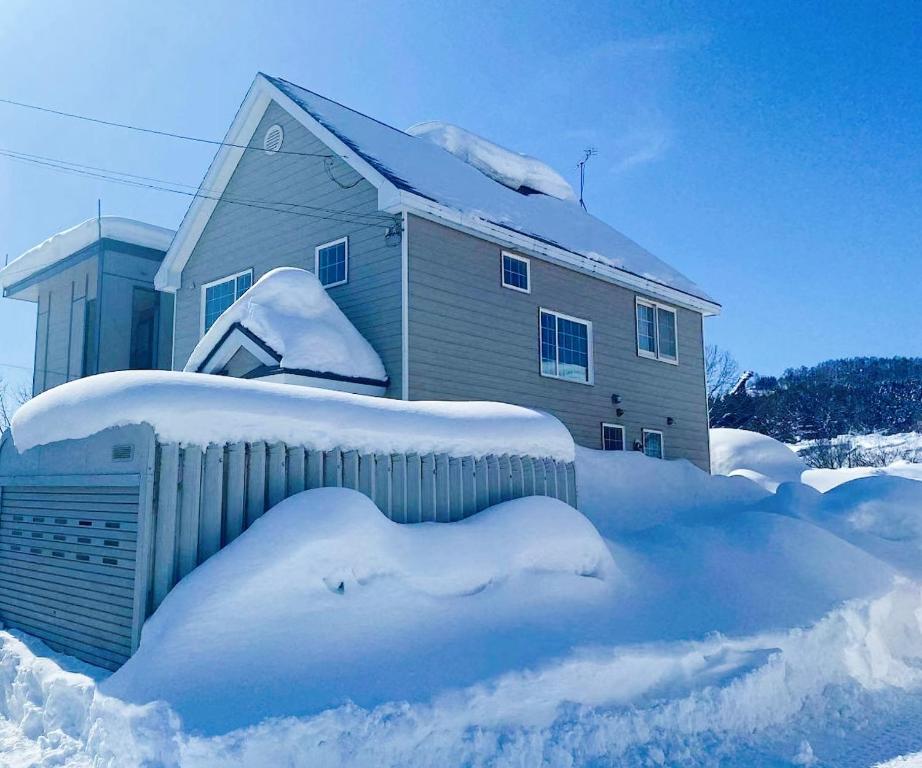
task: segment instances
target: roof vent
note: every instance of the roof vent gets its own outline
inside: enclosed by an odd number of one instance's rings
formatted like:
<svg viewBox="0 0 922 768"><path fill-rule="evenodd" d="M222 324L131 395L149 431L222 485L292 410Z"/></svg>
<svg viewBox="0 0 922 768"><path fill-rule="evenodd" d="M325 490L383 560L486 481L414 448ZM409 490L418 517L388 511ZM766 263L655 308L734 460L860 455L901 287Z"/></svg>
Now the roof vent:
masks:
<svg viewBox="0 0 922 768"><path fill-rule="evenodd" d="M282 127L278 124L274 124L267 129L264 139L264 151L268 154L274 154L279 151L282 145L284 137L284 133Z"/></svg>

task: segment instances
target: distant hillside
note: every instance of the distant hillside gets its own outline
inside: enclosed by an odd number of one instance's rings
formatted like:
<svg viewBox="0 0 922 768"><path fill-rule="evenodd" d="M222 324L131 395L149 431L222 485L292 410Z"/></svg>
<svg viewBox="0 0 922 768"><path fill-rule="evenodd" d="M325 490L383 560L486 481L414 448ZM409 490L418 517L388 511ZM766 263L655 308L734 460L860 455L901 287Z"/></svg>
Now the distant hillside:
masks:
<svg viewBox="0 0 922 768"><path fill-rule="evenodd" d="M711 400L711 425L715 427L738 427L760 432L786 442L832 438L842 434L895 433L922 431L922 358L884 358L865 357L827 361L814 366L786 370L781 377L752 375L745 384L729 391L715 393Z"/></svg>

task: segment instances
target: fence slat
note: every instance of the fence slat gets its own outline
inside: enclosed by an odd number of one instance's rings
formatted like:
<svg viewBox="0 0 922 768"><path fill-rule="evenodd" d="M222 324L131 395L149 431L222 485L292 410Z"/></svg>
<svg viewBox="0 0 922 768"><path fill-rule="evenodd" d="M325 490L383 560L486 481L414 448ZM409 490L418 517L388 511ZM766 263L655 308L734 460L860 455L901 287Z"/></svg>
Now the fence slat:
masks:
<svg viewBox="0 0 922 768"><path fill-rule="evenodd" d="M177 575L180 580L197 566L202 474L202 449L191 445L183 449L181 495L180 522Z"/></svg>
<svg viewBox="0 0 922 768"><path fill-rule="evenodd" d="M323 486L323 479L324 475L323 468L323 452L315 450L310 450L307 455L306 486L307 489L319 488Z"/></svg>
<svg viewBox="0 0 922 768"><path fill-rule="evenodd" d="M203 562L217 552L221 547L224 476L224 447L211 443L206 449L199 526L199 563Z"/></svg>
<svg viewBox="0 0 922 768"><path fill-rule="evenodd" d="M390 501L393 521L407 523L407 503L406 499L407 477L407 458L405 454L392 454L390 458L391 470L391 482L392 488Z"/></svg>
<svg viewBox="0 0 922 768"><path fill-rule="evenodd" d="M324 453L323 467L324 471L323 476L323 485L326 487L341 487L342 483L342 451L335 449Z"/></svg>
<svg viewBox="0 0 922 768"><path fill-rule="evenodd" d="M463 519L463 497L462 474L462 463L461 458L451 457L448 464L449 474L449 521L455 521Z"/></svg>
<svg viewBox="0 0 922 768"><path fill-rule="evenodd" d="M287 469L288 497L305 490L305 452L303 447L299 446L291 446L287 448Z"/></svg>
<svg viewBox="0 0 922 768"><path fill-rule="evenodd" d="M502 502L513 498L512 481L512 472L510 458L508 455L503 455L498 458L499 465L500 487L500 494Z"/></svg>
<svg viewBox="0 0 922 768"><path fill-rule="evenodd" d="M462 480L461 484L462 502L462 518L469 517L478 511L477 506L476 477L476 465L475 460L471 457L464 457L461 461L461 476Z"/></svg>
<svg viewBox="0 0 922 768"><path fill-rule="evenodd" d="M262 442L257 442L249 445L247 461L247 480L246 484L247 492L246 524L247 528L254 523L266 510L266 444Z"/></svg>
<svg viewBox="0 0 922 768"><path fill-rule="evenodd" d="M449 469L450 465L449 458L446 454L438 454L435 458L435 488L436 492L435 515L435 520L439 522L446 522L450 521L450 484Z"/></svg>
<svg viewBox="0 0 922 768"><path fill-rule="evenodd" d="M151 610L155 610L175 583L176 575L177 537L180 451L177 443L169 443L161 446L159 452L159 467L158 504L156 522L152 587L152 603Z"/></svg>
<svg viewBox="0 0 922 768"><path fill-rule="evenodd" d="M546 481L547 485L546 495L553 497L558 497L557 484L557 479L555 463L550 459L545 459L544 461Z"/></svg>
<svg viewBox="0 0 922 768"><path fill-rule="evenodd" d="M380 510L388 517L392 519L391 498L391 474L390 455L375 454L374 458L375 472L375 483L373 500Z"/></svg>
<svg viewBox="0 0 922 768"><path fill-rule="evenodd" d="M406 457L406 523L417 523L422 521L421 483L422 475L422 463L419 455L411 454Z"/></svg>
<svg viewBox="0 0 922 768"><path fill-rule="evenodd" d="M229 543L242 533L244 526L244 517L246 502L246 446L242 443L236 443L228 446L226 456L225 466L226 486L224 544Z"/></svg>
<svg viewBox="0 0 922 768"><path fill-rule="evenodd" d="M421 457L421 483L420 506L420 522L436 521L436 460L434 455L429 454Z"/></svg>
<svg viewBox="0 0 922 768"><path fill-rule="evenodd" d="M272 508L284 499L287 485L286 478L287 451L284 443L273 443L269 446L267 471L268 479L268 508Z"/></svg>
<svg viewBox="0 0 922 768"><path fill-rule="evenodd" d="M359 456L357 451L347 451L343 453L343 487L349 488L355 490L359 490Z"/></svg>

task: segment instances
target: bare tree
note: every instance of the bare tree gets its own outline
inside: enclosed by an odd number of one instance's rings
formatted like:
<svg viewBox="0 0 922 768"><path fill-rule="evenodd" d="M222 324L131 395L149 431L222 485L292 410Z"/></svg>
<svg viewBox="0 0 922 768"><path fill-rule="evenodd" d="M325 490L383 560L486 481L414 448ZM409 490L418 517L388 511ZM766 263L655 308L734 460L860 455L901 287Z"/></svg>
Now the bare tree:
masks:
<svg viewBox="0 0 922 768"><path fill-rule="evenodd" d="M0 378L0 434L6 431L10 426L14 414L18 407L30 400L32 396L30 388L26 384L12 385Z"/></svg>
<svg viewBox="0 0 922 768"><path fill-rule="evenodd" d="M737 382L740 376L740 369L738 363L728 351L720 349L715 345L707 345L705 349L705 370L708 402L713 403L717 399L727 394Z"/></svg>

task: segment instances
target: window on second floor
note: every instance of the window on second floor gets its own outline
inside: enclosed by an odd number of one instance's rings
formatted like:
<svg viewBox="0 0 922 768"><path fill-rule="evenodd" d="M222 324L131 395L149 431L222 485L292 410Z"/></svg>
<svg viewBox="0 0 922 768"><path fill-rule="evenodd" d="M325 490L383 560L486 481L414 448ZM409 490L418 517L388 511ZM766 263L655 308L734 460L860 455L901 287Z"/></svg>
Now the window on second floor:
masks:
<svg viewBox="0 0 922 768"><path fill-rule="evenodd" d="M248 270L202 286L203 307L202 314L202 334L207 332L222 313L226 310L249 289L253 281L253 270Z"/></svg>
<svg viewBox="0 0 922 768"><path fill-rule="evenodd" d="M526 258L509 253L503 251L502 256L502 286L514 290L526 293L530 293L530 260Z"/></svg>
<svg viewBox="0 0 922 768"><path fill-rule="evenodd" d="M592 380L592 331L590 322L560 314L552 311L540 309L540 372L544 376L591 384Z"/></svg>
<svg viewBox="0 0 922 768"><path fill-rule="evenodd" d="M348 279L348 238L341 239L319 246L315 250L315 273L323 286L328 288L346 283Z"/></svg>
<svg viewBox="0 0 922 768"><path fill-rule="evenodd" d="M676 309L646 300L638 298L636 302L637 345L638 355L671 363L677 363L677 340Z"/></svg>

